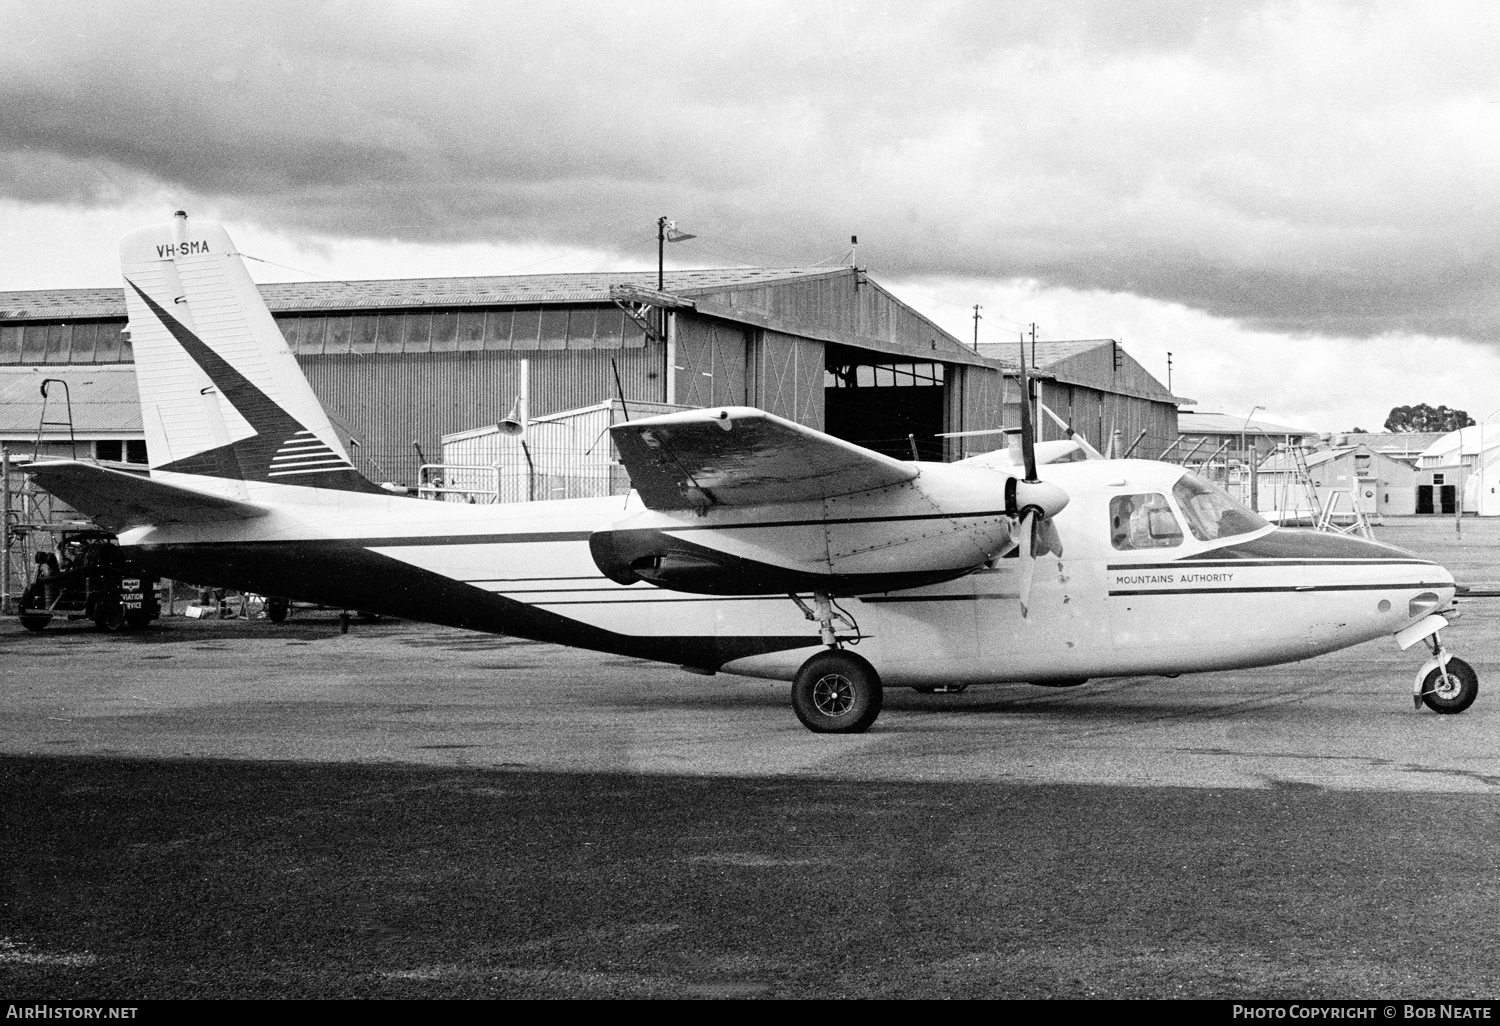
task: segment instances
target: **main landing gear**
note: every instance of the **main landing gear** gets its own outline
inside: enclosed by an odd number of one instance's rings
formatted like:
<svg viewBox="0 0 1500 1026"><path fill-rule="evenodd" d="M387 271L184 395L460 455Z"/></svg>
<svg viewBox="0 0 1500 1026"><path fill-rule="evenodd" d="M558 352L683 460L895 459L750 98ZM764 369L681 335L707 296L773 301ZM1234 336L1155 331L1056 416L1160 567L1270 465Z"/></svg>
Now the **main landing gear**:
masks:
<svg viewBox="0 0 1500 1026"><path fill-rule="evenodd" d="M834 624L840 621L857 632L857 625L848 617L834 610L831 597L825 593L815 593L812 610L796 595L790 596L808 618L819 622L821 639L828 649L809 658L798 670L792 686L793 708L800 721L810 730L820 733L859 733L868 729L878 716L883 704L883 688L877 672L866 660L842 649Z"/></svg>

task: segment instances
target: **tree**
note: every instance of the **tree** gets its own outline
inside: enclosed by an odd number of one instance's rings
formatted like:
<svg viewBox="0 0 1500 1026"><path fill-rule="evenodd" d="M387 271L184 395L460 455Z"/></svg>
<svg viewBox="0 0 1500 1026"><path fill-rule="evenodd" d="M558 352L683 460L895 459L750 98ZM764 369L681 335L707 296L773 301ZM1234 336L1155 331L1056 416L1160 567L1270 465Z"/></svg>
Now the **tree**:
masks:
<svg viewBox="0 0 1500 1026"><path fill-rule="evenodd" d="M1464 411L1441 406L1435 408L1424 403L1411 406L1399 406L1392 409L1384 425L1387 432L1448 432L1475 425L1475 420Z"/></svg>

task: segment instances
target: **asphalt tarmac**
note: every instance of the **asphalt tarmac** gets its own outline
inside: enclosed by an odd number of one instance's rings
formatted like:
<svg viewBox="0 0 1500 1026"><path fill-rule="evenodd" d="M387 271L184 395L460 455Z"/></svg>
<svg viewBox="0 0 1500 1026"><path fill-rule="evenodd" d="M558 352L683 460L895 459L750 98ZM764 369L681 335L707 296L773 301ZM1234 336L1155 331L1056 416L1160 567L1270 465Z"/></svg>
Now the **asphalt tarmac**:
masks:
<svg viewBox="0 0 1500 1026"><path fill-rule="evenodd" d="M75 624L33 635L0 620L0 996L30 999L206 997L969 997L1456 998L1500 995L1500 968L1487 955L1500 941L1500 761L1494 752L1500 599L1469 599L1447 642L1480 672L1480 699L1459 717L1412 710L1411 680L1424 657L1386 640L1285 667L1191 677L1111 679L1064 691L996 685L946 697L893 689L874 729L859 737L813 736L791 713L786 686L412 624L357 624L344 636L332 617L270 622L166 620L146 631L102 636Z"/></svg>

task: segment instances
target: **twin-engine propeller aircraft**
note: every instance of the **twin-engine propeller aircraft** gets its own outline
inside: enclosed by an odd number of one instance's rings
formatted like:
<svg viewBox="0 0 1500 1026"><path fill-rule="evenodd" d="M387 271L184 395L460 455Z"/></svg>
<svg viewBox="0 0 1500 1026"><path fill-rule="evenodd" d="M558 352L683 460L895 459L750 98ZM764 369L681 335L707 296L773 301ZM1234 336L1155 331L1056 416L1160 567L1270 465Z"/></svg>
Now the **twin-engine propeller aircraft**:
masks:
<svg viewBox="0 0 1500 1026"><path fill-rule="evenodd" d="M947 690L993 681L1070 687L1093 677L1176 674L1288 663L1393 633L1403 650L1425 639L1434 656L1417 675L1414 700L1440 712L1461 712L1476 698L1477 676L1439 642L1455 587L1446 569L1393 547L1338 535L1277 528L1181 467L1143 460L1106 460L1081 441L1034 443L1030 415L1024 416L1016 463L1006 451L946 464L899 461L751 408L706 409L636 420L610 429L636 491L619 497L488 505L421 501L385 491L356 472L222 227L178 215L170 225L131 234L122 243L123 274L151 471L149 480L70 460L31 465L37 482L117 534L135 562L161 576L681 664L686 669L790 680L795 713L814 732L863 732L880 714L884 686Z"/></svg>

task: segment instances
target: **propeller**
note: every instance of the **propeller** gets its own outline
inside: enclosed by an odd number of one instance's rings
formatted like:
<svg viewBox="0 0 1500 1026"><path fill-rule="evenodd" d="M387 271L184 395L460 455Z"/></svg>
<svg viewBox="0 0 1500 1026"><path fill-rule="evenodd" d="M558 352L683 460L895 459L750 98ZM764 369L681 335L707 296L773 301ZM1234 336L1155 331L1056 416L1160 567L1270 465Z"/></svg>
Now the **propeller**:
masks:
<svg viewBox="0 0 1500 1026"><path fill-rule="evenodd" d="M1037 556L1051 553L1062 556L1062 544L1052 520L1069 502L1068 494L1058 486L1041 481L1037 469L1031 406L1031 384L1027 371L1023 339L1020 362L1021 408L1021 443L1025 477L1019 481L1013 477L1007 479L1005 490L1006 513L1019 520L1019 598L1023 617L1028 616Z"/></svg>

